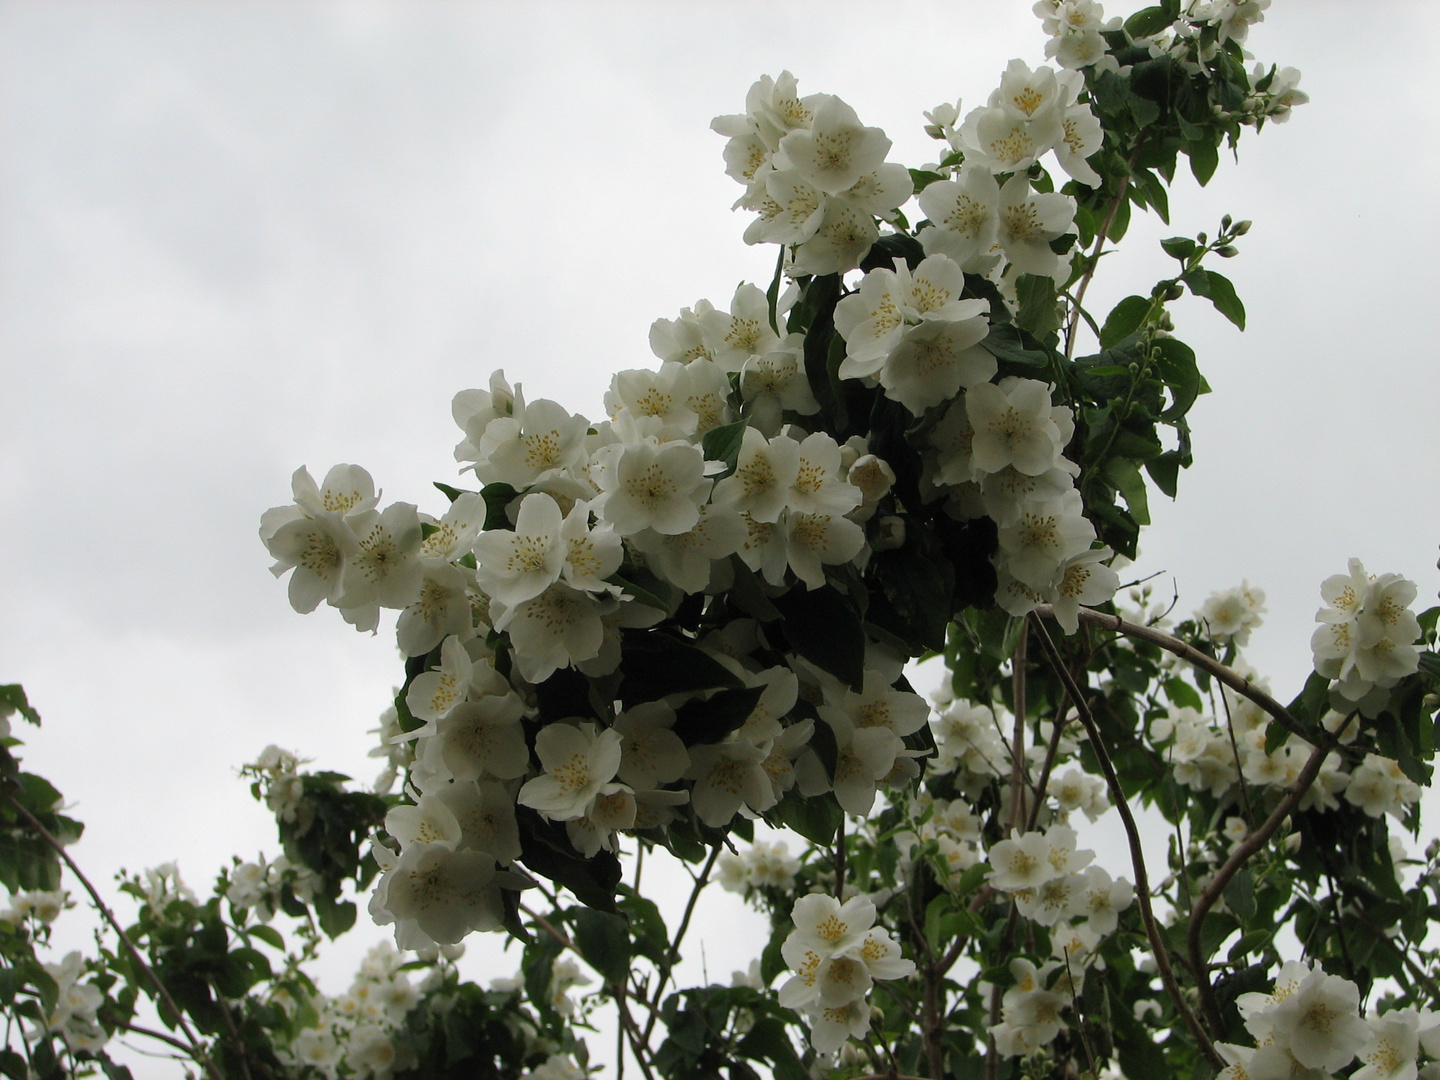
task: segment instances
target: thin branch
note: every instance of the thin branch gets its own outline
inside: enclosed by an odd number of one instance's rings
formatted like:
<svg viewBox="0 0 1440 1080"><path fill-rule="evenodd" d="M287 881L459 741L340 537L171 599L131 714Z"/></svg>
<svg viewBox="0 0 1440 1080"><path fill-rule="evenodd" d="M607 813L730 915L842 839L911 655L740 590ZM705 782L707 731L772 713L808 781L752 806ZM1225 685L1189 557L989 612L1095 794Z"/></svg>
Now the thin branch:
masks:
<svg viewBox="0 0 1440 1080"><path fill-rule="evenodd" d="M1143 136L1137 141L1127 165L1127 174L1096 235L1093 249L1087 260L1087 267L1074 294L1074 307L1067 330L1065 356L1067 360L1073 359L1079 321L1082 309L1082 303L1090 282L1095 274L1109 230L1120 207L1127 198L1130 184L1129 173L1133 172L1143 145Z"/></svg>
<svg viewBox="0 0 1440 1080"><path fill-rule="evenodd" d="M167 1044L189 1055L191 1051L187 1044L169 1034L131 1023L121 1021L117 1021L116 1026L125 1031L147 1037Z"/></svg>
<svg viewBox="0 0 1440 1080"><path fill-rule="evenodd" d="M234 1022L228 1003L218 989L213 978L207 978L207 982L215 997L223 1017L225 1025L236 1044L237 1054L245 1080L252 1080L246 1053L244 1040Z"/></svg>
<svg viewBox="0 0 1440 1080"><path fill-rule="evenodd" d="M1026 826L1026 832L1034 831L1043 805L1049 780L1065 728L1068 724L1069 699L1068 689L1057 714L1041 771L1034 788L1035 802L1031 809Z"/></svg>
<svg viewBox="0 0 1440 1080"><path fill-rule="evenodd" d="M223 1080L204 1047L186 1021L183 1013L173 999L168 989L145 960L93 885L62 845L34 815L12 795L6 795L7 801L60 857L86 890L99 913L115 932L133 961L147 977L189 1041L188 1053L216 1080Z"/></svg>
<svg viewBox="0 0 1440 1080"><path fill-rule="evenodd" d="M1316 745L1315 739L1285 707L1233 670L1178 638L1153 628L1130 622L1118 616L1080 607L1077 612L1081 622L1155 644L1202 670L1256 704L1295 735L1311 745ZM1051 604L1037 605L1033 614L1042 618L1055 618Z"/></svg>
<svg viewBox="0 0 1440 1080"><path fill-rule="evenodd" d="M680 946L688 929L696 904L721 851L721 847L717 845L713 849L700 874L696 878L679 926L666 955L666 962L660 966L658 980L653 996L647 1004L649 1013L642 1041L647 1047L659 1015L660 999L674 967L680 956Z"/></svg>
<svg viewBox="0 0 1440 1080"><path fill-rule="evenodd" d="M832 862L835 873L835 898L843 903L844 899L844 881L846 852L845 815L842 810L837 829L834 854Z"/></svg>
<svg viewBox="0 0 1440 1080"><path fill-rule="evenodd" d="M1203 1025L1185 1000L1171 966L1167 948L1154 915L1150 900L1150 890L1139 833L1125 794L1098 728L1079 688L1040 619L1032 617L1031 622L1053 668L1066 684L1102 772L1126 833L1136 878L1135 890L1143 925L1163 983L1179 1015L1195 1039L1200 1050L1217 1071L1225 1067Z"/></svg>
<svg viewBox="0 0 1440 1080"><path fill-rule="evenodd" d="M1223 1030L1219 1009L1204 961L1202 939L1204 920L1229 883L1250 858L1264 846L1288 817L1313 784L1326 757L1338 742L1338 738L1355 714L1351 713L1325 743L1315 748L1295 780L1265 822L1232 849L1231 854L1202 891L1191 913L1187 939L1190 961L1197 984L1201 1006L1215 1031Z"/></svg>
<svg viewBox="0 0 1440 1080"><path fill-rule="evenodd" d="M1012 660L1012 702L1015 718L1012 740L1011 803L1008 813L1008 825L1007 834L1026 818L1025 805L1025 777L1024 738L1027 709L1026 694L1026 677L1028 664L1027 649L1028 630L1022 631Z"/></svg>

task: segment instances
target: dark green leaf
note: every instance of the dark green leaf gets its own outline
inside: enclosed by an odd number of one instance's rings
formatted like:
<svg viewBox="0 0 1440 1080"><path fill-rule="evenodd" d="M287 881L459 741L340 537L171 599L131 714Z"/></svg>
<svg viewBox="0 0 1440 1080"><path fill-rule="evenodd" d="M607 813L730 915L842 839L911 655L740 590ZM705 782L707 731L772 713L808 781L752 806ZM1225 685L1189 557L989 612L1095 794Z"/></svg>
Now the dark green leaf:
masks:
<svg viewBox="0 0 1440 1080"><path fill-rule="evenodd" d="M736 467L743 440L744 433L749 424L744 420L713 428L703 434L701 443L704 458L709 461L722 461L726 464L728 472L733 472Z"/></svg>
<svg viewBox="0 0 1440 1080"><path fill-rule="evenodd" d="M1196 242L1192 239L1184 237L1174 237L1160 241L1161 245L1166 253L1182 262L1188 262L1198 249Z"/></svg>
<svg viewBox="0 0 1440 1080"><path fill-rule="evenodd" d="M773 601L783 618L780 628L791 650L858 691L863 683L865 639L860 619L854 609L838 591L829 587L810 590L798 586Z"/></svg>
<svg viewBox="0 0 1440 1080"><path fill-rule="evenodd" d="M1107 317L1100 333L1100 343L1103 348L1112 348L1125 338L1136 332L1142 326L1151 306L1151 299L1133 294L1120 301Z"/></svg>
<svg viewBox="0 0 1440 1080"><path fill-rule="evenodd" d="M1172 423L1186 414L1199 394L1204 393L1209 389L1199 371L1194 352L1186 345L1174 337L1157 337L1152 344L1159 376L1171 393L1172 404L1160 414L1159 420Z"/></svg>
<svg viewBox="0 0 1440 1080"><path fill-rule="evenodd" d="M1137 524L1143 526L1149 524L1148 501L1144 479L1134 461L1125 457L1113 457L1104 464L1104 474L1116 487L1124 497L1131 516Z"/></svg>
<svg viewBox="0 0 1440 1080"><path fill-rule="evenodd" d="M1242 331L1245 329L1246 317L1244 306L1237 296L1230 280L1217 272L1208 270L1209 288L1208 296L1215 308Z"/></svg>
<svg viewBox="0 0 1440 1080"><path fill-rule="evenodd" d="M1173 19L1163 6L1151 6L1140 10L1129 17L1124 24L1125 31L1133 39L1156 36L1172 26Z"/></svg>
<svg viewBox="0 0 1440 1080"><path fill-rule="evenodd" d="M705 699L694 699L677 708L677 719L672 729L686 746L719 742L728 734L742 726L754 710L766 687L760 686L720 690Z"/></svg>
<svg viewBox="0 0 1440 1080"><path fill-rule="evenodd" d="M1253 918L1256 911L1255 891L1253 878L1248 868L1242 867L1225 886L1223 893L1227 905L1243 922Z"/></svg>
<svg viewBox="0 0 1440 1080"><path fill-rule="evenodd" d="M497 482L485 485L480 493L486 505L486 516L483 528L487 530L498 529L513 529L513 524L505 511L508 506L519 494L511 485Z"/></svg>
<svg viewBox="0 0 1440 1080"><path fill-rule="evenodd" d="M1019 303L1015 323L1021 328L1041 337L1058 330L1062 322L1054 280L1047 275L1021 274L1016 284L1016 292Z"/></svg>
<svg viewBox="0 0 1440 1080"><path fill-rule="evenodd" d="M453 503L463 494L474 494L440 482L433 482L433 486L439 490Z"/></svg>
<svg viewBox="0 0 1440 1080"><path fill-rule="evenodd" d="M620 669L622 673L621 696L627 703L655 700L673 693L686 693L715 688L739 689L744 685L738 677L701 649L667 633L656 631L631 631L624 636Z"/></svg>
<svg viewBox="0 0 1440 1080"><path fill-rule="evenodd" d="M617 914L582 907L571 910L569 914L573 929L572 939L582 958L601 975L607 984L623 984L627 979L630 962L630 930L626 919Z"/></svg>
<svg viewBox="0 0 1440 1080"><path fill-rule="evenodd" d="M30 706L22 686L18 684L0 685L0 705L4 705L18 712L25 720L39 727L41 721L39 714Z"/></svg>
<svg viewBox="0 0 1440 1080"><path fill-rule="evenodd" d="M811 798L802 797L796 789L792 789L770 812L770 816L817 845L828 846L833 844L844 812L830 792Z"/></svg>
<svg viewBox="0 0 1440 1080"><path fill-rule="evenodd" d="M1216 142L1218 136L1211 136L1207 134L1198 141L1190 143L1187 148L1192 174L1201 186L1208 184L1218 165L1218 148Z"/></svg>
<svg viewBox="0 0 1440 1080"><path fill-rule="evenodd" d="M1172 499L1176 497L1178 486L1178 471L1181 466L1180 455L1175 451L1168 451L1145 463L1145 469L1160 490Z"/></svg>

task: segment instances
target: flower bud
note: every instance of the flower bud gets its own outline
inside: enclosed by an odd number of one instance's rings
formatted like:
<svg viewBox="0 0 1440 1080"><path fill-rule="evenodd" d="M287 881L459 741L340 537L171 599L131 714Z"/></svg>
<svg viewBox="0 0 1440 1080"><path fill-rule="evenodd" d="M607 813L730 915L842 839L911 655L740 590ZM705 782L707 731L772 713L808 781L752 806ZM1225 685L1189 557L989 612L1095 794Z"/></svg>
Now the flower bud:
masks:
<svg viewBox="0 0 1440 1080"><path fill-rule="evenodd" d="M901 547L905 543L906 529L905 524L902 518L893 515L881 518L878 524L877 532L873 545L876 551L890 550Z"/></svg>
<svg viewBox="0 0 1440 1080"><path fill-rule="evenodd" d="M1165 301L1173 301L1183 296L1184 292L1183 286L1177 282L1168 287L1164 295Z"/></svg>
<svg viewBox="0 0 1440 1080"><path fill-rule="evenodd" d="M1215 249L1217 255L1222 258L1232 258L1238 254L1238 249L1231 245L1226 244Z"/></svg>
<svg viewBox="0 0 1440 1080"><path fill-rule="evenodd" d="M1237 237L1242 236L1249 232L1253 223L1249 220L1241 220L1234 227L1232 235Z"/></svg>
<svg viewBox="0 0 1440 1080"><path fill-rule="evenodd" d="M1232 215L1226 214L1221 218L1221 231L1224 232L1229 231L1233 222Z"/></svg>

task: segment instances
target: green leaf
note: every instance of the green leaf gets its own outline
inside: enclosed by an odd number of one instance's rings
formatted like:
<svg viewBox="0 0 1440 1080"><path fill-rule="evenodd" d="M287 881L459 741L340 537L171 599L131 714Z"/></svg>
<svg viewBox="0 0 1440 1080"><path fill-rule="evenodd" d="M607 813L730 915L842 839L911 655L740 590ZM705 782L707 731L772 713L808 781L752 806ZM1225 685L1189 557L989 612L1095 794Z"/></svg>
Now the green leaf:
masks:
<svg viewBox="0 0 1440 1080"><path fill-rule="evenodd" d="M768 814L773 818L815 844L827 847L834 843L843 814L832 793L828 792L812 798L806 798L800 795L797 789L792 789Z"/></svg>
<svg viewBox="0 0 1440 1080"><path fill-rule="evenodd" d="M0 1074L13 1080L29 1080L29 1072L24 1058L14 1050L6 1048L0 1051Z"/></svg>
<svg viewBox="0 0 1440 1080"><path fill-rule="evenodd" d="M1197 141L1190 143L1187 148L1191 171L1198 183L1203 187L1208 183L1218 167L1218 147L1216 143L1217 136L1212 137L1207 134Z"/></svg>
<svg viewBox="0 0 1440 1080"><path fill-rule="evenodd" d="M1151 299L1133 294L1121 300L1111 311L1107 317L1100 333L1100 343L1103 348L1111 348L1141 328L1151 307Z"/></svg>
<svg viewBox="0 0 1440 1080"><path fill-rule="evenodd" d="M1164 681L1163 686L1169 700L1178 707L1189 707L1199 711L1204 711L1204 703L1198 691L1179 677L1172 676Z"/></svg>
<svg viewBox="0 0 1440 1080"><path fill-rule="evenodd" d="M1440 656L1432 652L1424 651L1419 654L1418 661L1420 669L1433 678L1440 679Z"/></svg>
<svg viewBox="0 0 1440 1080"><path fill-rule="evenodd" d="M20 713L22 717L35 726L40 726L41 722L40 716L29 704L22 686L18 684L0 685L0 704Z"/></svg>
<svg viewBox="0 0 1440 1080"><path fill-rule="evenodd" d="M501 529L513 529L513 524L506 513L506 508L519 494L510 484L498 483L485 484L480 493L486 505L486 518L483 526L484 530Z"/></svg>
<svg viewBox="0 0 1440 1080"><path fill-rule="evenodd" d="M1198 396L1210 390L1199 371L1194 352L1184 343L1173 337L1157 337L1152 344L1158 374L1171 393L1172 404L1160 414L1159 419L1167 423L1172 423L1186 414Z"/></svg>
<svg viewBox="0 0 1440 1080"><path fill-rule="evenodd" d="M638 894L628 893L619 900L619 906L629 918L629 933L639 954L645 956L658 964L667 962L669 949L668 930L656 903Z"/></svg>
<svg viewBox="0 0 1440 1080"><path fill-rule="evenodd" d="M1160 490L1172 499L1176 497L1178 486L1178 471L1182 464L1180 454L1176 451L1168 451L1145 463L1145 469Z"/></svg>
<svg viewBox="0 0 1440 1080"><path fill-rule="evenodd" d="M433 486L440 491L453 503L463 494L474 494L440 482L433 482Z"/></svg>
<svg viewBox="0 0 1440 1080"><path fill-rule="evenodd" d="M1029 346L1015 326L992 326L990 333L979 344L999 360L1006 361L1027 368L1045 368L1050 366L1051 358L1048 353Z"/></svg>
<svg viewBox="0 0 1440 1080"><path fill-rule="evenodd" d="M601 975L607 984L623 984L627 979L631 957L630 946L630 929L626 919L617 914L582 907L571 909L569 916L573 930L572 939L582 958Z"/></svg>
<svg viewBox="0 0 1440 1080"><path fill-rule="evenodd" d="M913 169L909 170L914 190L917 194L933 183L946 179L943 175L933 171Z"/></svg>
<svg viewBox="0 0 1440 1080"><path fill-rule="evenodd" d="M1161 246L1168 255L1182 262L1186 262L1193 257L1198 249L1197 243L1192 239L1185 237L1173 237L1161 241Z"/></svg>
<svg viewBox="0 0 1440 1080"><path fill-rule="evenodd" d="M727 467L727 474L735 470L743 440L744 433L749 424L744 420L713 428L703 434L701 442L704 458L708 461L723 461Z"/></svg>
<svg viewBox="0 0 1440 1080"><path fill-rule="evenodd" d="M1021 274L1016 283L1016 292L1019 303L1015 323L1020 328L1042 337L1059 329L1062 320L1054 280L1047 275Z"/></svg>
<svg viewBox="0 0 1440 1080"><path fill-rule="evenodd" d="M1138 525L1144 526L1150 523L1146 486L1143 477L1134 461L1124 457L1115 457L1107 460L1103 471L1105 476L1112 481L1125 499L1131 516Z"/></svg>
<svg viewBox="0 0 1440 1080"><path fill-rule="evenodd" d="M729 733L741 727L753 712L766 688L761 686L719 690L705 699L693 699L676 709L677 718L672 730L686 746L719 742Z"/></svg>
<svg viewBox="0 0 1440 1080"><path fill-rule="evenodd" d="M1242 867L1225 886L1223 893L1227 906L1243 921L1248 921L1254 917L1256 910L1254 882L1248 867Z"/></svg>
<svg viewBox="0 0 1440 1080"><path fill-rule="evenodd" d="M1244 306L1237 296L1232 283L1229 279L1214 271L1207 271L1208 283L1208 297L1217 310L1242 331L1245 329L1246 317Z"/></svg>
<svg viewBox="0 0 1440 1080"><path fill-rule="evenodd" d="M652 701L673 693L688 693L715 688L741 689L743 685L740 679L703 650L665 632L655 630L628 633L623 639L620 670L623 676L619 693L626 702Z"/></svg>
<svg viewBox="0 0 1440 1080"><path fill-rule="evenodd" d="M1161 33L1172 25L1173 19L1162 5L1144 8L1130 16L1124 23L1124 30L1132 38L1150 37Z"/></svg>
<svg viewBox="0 0 1440 1080"><path fill-rule="evenodd" d="M282 935L272 927L261 923L251 927L246 928L246 933L250 936L256 938L277 949L284 951L284 941Z"/></svg>
<svg viewBox="0 0 1440 1080"><path fill-rule="evenodd" d="M780 628L791 650L858 691L863 683L865 638L861 622L855 610L837 590L827 587L810 590L798 586L773 601L783 618Z"/></svg>

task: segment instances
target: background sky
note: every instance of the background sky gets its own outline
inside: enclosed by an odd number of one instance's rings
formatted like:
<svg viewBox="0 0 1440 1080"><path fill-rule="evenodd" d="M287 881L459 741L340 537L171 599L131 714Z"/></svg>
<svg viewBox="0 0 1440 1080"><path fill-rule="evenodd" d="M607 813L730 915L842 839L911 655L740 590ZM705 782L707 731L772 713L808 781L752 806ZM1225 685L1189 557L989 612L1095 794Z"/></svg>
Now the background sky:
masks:
<svg viewBox="0 0 1440 1080"><path fill-rule="evenodd" d="M724 307L740 280L768 282L774 249L746 247L711 117L741 111L758 75L792 69L804 92L836 92L896 142L890 158L915 167L939 156L919 114L946 99L982 105L1011 56L1041 63L1044 38L1027 0L861 3L142 3L3 0L0 20L0 682L23 682L46 725L24 733L27 763L57 784L89 829L75 853L98 880L175 858L200 889L231 854L276 853L272 825L235 773L272 741L368 781L368 734L401 672L389 631L359 636L328 609L296 616L255 532L262 511L289 501L292 470L362 463L386 494L438 513L446 504L430 481L456 481L449 399L500 367L527 392L595 417L612 371L652 365L648 326L705 296ZM1177 335L1194 346L1214 392L1193 410L1196 460L1174 504L1155 493L1140 566L1186 615L1212 591L1247 580L1267 591L1269 613L1249 655L1287 700L1305 679L1319 583L1358 555L1371 572L1398 571L1419 581L1423 608L1437 591L1436 295L1437 26L1430 3L1277 2L1248 42L1261 60L1300 67L1312 103L1243 143L1205 191L1177 177L1171 225L1138 221L1089 294L1097 315L1170 271L1156 238L1214 230L1224 212L1256 223L1225 267L1251 314L1244 335L1194 298L1174 305Z"/></svg>

